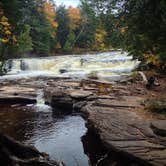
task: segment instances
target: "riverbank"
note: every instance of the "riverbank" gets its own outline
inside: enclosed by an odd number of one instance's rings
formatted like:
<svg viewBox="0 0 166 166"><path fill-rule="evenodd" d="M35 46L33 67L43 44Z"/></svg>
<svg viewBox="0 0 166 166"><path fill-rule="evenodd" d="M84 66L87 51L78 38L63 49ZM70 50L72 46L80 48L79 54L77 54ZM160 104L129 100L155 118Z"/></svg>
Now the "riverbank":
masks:
<svg viewBox="0 0 166 166"><path fill-rule="evenodd" d="M92 80L85 81L84 85L80 87L80 82L74 82L69 80L65 81L49 82L49 87L45 88L45 93L47 102L51 104L55 111L60 109L66 110L66 108L74 109L74 111L78 111L83 112L86 117L88 126L94 129L99 134L101 139L103 143L108 149L113 150L122 155L132 160L137 162L141 165L157 165L163 166L166 162L166 137L162 135L163 130L165 133L166 119L165 115L161 115L145 111L144 101L151 97L157 99L160 93L166 102L166 90L165 83L166 81L164 77L163 79L160 79L161 84L160 87L157 87L152 90L147 90L141 82L133 83L117 84L113 85L105 82L91 81Z"/></svg>
<svg viewBox="0 0 166 166"><path fill-rule="evenodd" d="M44 88L44 91L46 102L51 105L55 114L58 110L65 111L71 110L70 111L83 113L83 115L87 121L87 126L95 131L100 137L103 144L110 152L107 157L107 160L111 155L111 150L119 154L119 155L138 163L138 165L154 165L163 166L166 162L166 139L165 134L166 116L163 114L152 113L145 110L145 101L150 98L156 100L160 97L166 101L166 77L158 77L160 83L160 87L154 87L148 91L142 81L117 83L113 84L109 82L98 81L89 79L80 81L71 79L45 78L38 78L30 80L23 79L18 81L1 82L1 99L9 97L15 97L22 100L14 100L17 102L11 104L15 105L18 104L27 104L27 99L24 103L21 98L33 99L28 102L29 104L33 104L36 99L36 88Z"/></svg>

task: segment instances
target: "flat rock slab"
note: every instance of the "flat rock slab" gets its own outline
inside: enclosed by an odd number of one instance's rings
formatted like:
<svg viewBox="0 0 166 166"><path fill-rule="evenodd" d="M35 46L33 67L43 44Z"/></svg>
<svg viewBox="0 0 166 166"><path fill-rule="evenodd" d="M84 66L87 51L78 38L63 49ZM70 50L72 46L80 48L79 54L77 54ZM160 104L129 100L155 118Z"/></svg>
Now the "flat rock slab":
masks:
<svg viewBox="0 0 166 166"><path fill-rule="evenodd" d="M16 86L4 86L0 88L0 91L5 91L6 93L9 92L7 93L12 93L16 91L19 92L33 92L36 90L32 88L31 88Z"/></svg>
<svg viewBox="0 0 166 166"><path fill-rule="evenodd" d="M112 149L125 155L128 157L133 159L144 165L166 166L166 137L162 137L154 132L154 128L161 131L161 130L165 132L165 121L160 121L155 122L154 119L148 119L140 115L142 114L137 114L136 110L143 109L141 103L144 99L145 96L139 94L138 97L136 92L133 94L126 86L120 85L113 85L111 91L105 95L98 94L98 90L90 89L84 89L84 87L91 87L91 84L101 84L101 82L91 81L84 81L84 86L80 87L78 82L75 84L71 82L70 83L63 81L56 82L52 86L45 89L45 94L47 99L52 105L54 107L64 108L64 106L80 111L86 114L88 119L88 124L94 128L99 134L102 141L108 149Z"/></svg>
<svg viewBox="0 0 166 166"><path fill-rule="evenodd" d="M101 139L107 147L112 148L116 151L124 154L143 163L143 165L149 164L158 166L162 166L166 165L166 145L165 147L166 140L159 141L161 140L155 135L153 131L150 127L150 121L146 121L139 116L135 113L126 108L119 108L103 107L90 105L83 108L82 109L83 112L88 113L88 119L89 123L95 127L99 134Z"/></svg>
<svg viewBox="0 0 166 166"><path fill-rule="evenodd" d="M161 136L166 137L166 120L155 120L157 121L152 121L151 123L151 127L156 134Z"/></svg>
<svg viewBox="0 0 166 166"><path fill-rule="evenodd" d="M133 108L140 107L140 103L143 99L143 98L135 96L122 96L119 98L115 98L113 99L109 98L101 99L99 98L95 103L96 105L106 107L120 107Z"/></svg>
<svg viewBox="0 0 166 166"><path fill-rule="evenodd" d="M0 88L0 103L17 104L31 104L36 103L36 93L35 89L31 88L22 87L16 86L4 86Z"/></svg>
<svg viewBox="0 0 166 166"><path fill-rule="evenodd" d="M70 96L75 99L84 99L88 97L93 94L92 92L88 91L79 90L75 90L75 91L70 92Z"/></svg>

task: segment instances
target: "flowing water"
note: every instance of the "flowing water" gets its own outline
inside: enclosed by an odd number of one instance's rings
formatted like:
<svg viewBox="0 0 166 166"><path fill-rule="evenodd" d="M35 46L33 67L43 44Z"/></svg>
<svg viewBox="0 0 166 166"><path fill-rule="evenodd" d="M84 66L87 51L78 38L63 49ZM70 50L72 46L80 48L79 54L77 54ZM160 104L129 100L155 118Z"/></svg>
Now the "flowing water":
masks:
<svg viewBox="0 0 166 166"><path fill-rule="evenodd" d="M115 80L116 81L129 75L130 75L131 71L137 67L139 63L139 61L137 60L133 60L132 56L128 56L127 52L122 53L119 51L116 51L112 52L107 52L95 54L77 55L60 56L40 58L30 58L20 59L8 60L4 68L8 71L7 76L4 76L0 78L2 79L7 78L11 79L16 78L41 76L60 77L83 78L91 77L95 77L99 79L111 81Z"/></svg>
<svg viewBox="0 0 166 166"><path fill-rule="evenodd" d="M51 160L53 160L65 163L66 166L85 166L94 165L101 156L102 154L102 148L99 148L95 154L93 152L89 158L88 153L88 148L92 149L96 147L94 147L88 143L88 138L83 144L82 140L84 136L88 137L87 133L87 129L85 125L85 121L80 115L76 114L57 114L53 112L51 107L45 104L43 89L38 89L36 93L37 93L37 103L24 106L17 105L13 105L1 104L0 107L0 127L3 132L16 139L26 144L35 146L39 151L49 154ZM94 137L93 140L94 141L98 138ZM84 148L84 144L86 144L86 148Z"/></svg>
<svg viewBox="0 0 166 166"><path fill-rule="evenodd" d="M54 114L48 110L44 112L35 111L32 107L26 108L22 107L22 108L1 107L3 106L1 104L0 118L0 122L1 130L18 140L27 144L34 145L39 151L48 153L51 159L58 161L63 161L68 166L77 166L77 162L82 166L88 166L88 156L84 152L83 146L81 142L81 137L85 134L87 130L85 126L85 122L80 116L68 115L64 115L58 116Z"/></svg>
<svg viewBox="0 0 166 166"><path fill-rule="evenodd" d="M40 86L44 87L45 83L40 81L35 83L37 90L37 103L34 105L21 106L13 105L0 105L0 127L3 132L24 143L33 145L40 151L48 153L53 160L62 161L68 166L81 166L96 165L97 161L106 153L102 146L100 141L96 135L89 132L85 126L85 121L80 115L58 115L53 112L51 107L45 104L43 90ZM115 52L107 52L105 53L101 53L94 55L85 55L61 56L41 58L15 59L6 61L5 69L8 71L6 75L0 77L0 81L7 80L13 80L29 78L38 76L49 77L67 77L81 79L81 78L94 77L102 80L115 81L125 78L131 74L131 71L137 67L140 61L132 60L132 57L127 55L127 53ZM124 162L115 157L114 165L120 161L119 165L123 166ZM32 86L33 81L27 83L25 79L25 86ZM108 166L108 164L103 165Z"/></svg>

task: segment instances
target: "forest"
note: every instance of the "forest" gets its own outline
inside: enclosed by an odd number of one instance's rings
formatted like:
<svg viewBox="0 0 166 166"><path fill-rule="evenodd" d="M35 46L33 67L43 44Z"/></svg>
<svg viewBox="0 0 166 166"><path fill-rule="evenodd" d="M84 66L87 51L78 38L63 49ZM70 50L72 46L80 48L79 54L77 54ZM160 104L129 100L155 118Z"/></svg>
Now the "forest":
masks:
<svg viewBox="0 0 166 166"><path fill-rule="evenodd" d="M150 166L166 166L166 0L0 0L0 166Z"/></svg>
<svg viewBox="0 0 166 166"><path fill-rule="evenodd" d="M0 58L2 62L7 59L28 56L42 56L55 55L58 53L68 53L86 51L100 51L112 49L122 49L129 52L130 54L148 64L152 67L156 67L164 71L166 67L166 1L164 0L105 0L81 0L80 5L76 8L73 7L57 6L53 0L0 0Z"/></svg>

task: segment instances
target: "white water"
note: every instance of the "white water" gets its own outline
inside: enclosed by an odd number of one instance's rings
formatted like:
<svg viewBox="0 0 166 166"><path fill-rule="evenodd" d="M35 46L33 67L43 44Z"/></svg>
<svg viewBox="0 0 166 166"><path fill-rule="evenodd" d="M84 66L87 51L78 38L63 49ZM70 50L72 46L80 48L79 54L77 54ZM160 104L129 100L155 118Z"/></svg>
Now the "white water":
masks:
<svg viewBox="0 0 166 166"><path fill-rule="evenodd" d="M37 92L37 100L36 98L37 101L35 105L34 106L36 111L39 112L48 112L52 111L52 108L48 105L45 104L44 95L43 89L38 89Z"/></svg>
<svg viewBox="0 0 166 166"><path fill-rule="evenodd" d="M137 67L139 63L140 62L136 60L132 60L132 56L128 56L126 52L124 53L119 52L121 51L115 51L113 52L108 52L95 54L77 55L71 55L41 58L34 58L18 59L12 60L10 69L6 75L2 77L0 77L0 79L5 79L26 78L39 76L56 77L61 77L82 78L86 78L92 76L94 76L102 80L106 80L110 81L115 80L115 81L130 75L131 71Z"/></svg>

